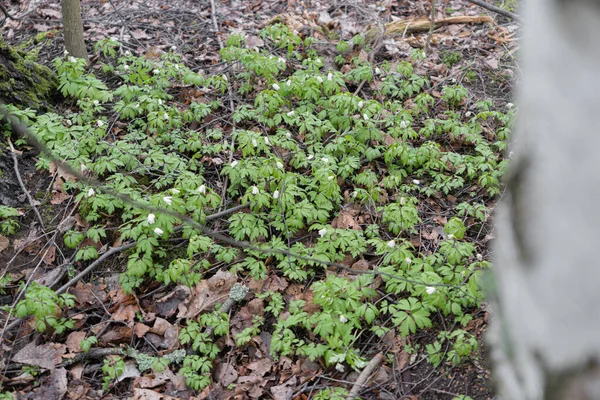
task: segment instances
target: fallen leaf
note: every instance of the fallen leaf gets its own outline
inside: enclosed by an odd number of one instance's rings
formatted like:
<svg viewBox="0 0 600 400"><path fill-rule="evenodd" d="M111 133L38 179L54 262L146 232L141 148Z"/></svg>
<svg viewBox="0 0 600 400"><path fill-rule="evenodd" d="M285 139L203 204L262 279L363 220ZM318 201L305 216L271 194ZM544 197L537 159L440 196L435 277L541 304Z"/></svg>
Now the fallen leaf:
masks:
<svg viewBox="0 0 600 400"><path fill-rule="evenodd" d="M292 376L288 381L281 385L271 387L270 390L274 400L291 400L293 395L297 380L296 376Z"/></svg>
<svg viewBox="0 0 600 400"><path fill-rule="evenodd" d="M37 346L34 342L30 342L17 353L13 357L12 361L18 363L37 366L47 369L52 370L62 361L62 355L66 352L67 346L62 344L54 343L49 343Z"/></svg>
<svg viewBox="0 0 600 400"><path fill-rule="evenodd" d="M163 394L152 390L136 388L134 392L133 400L176 400L180 397L174 397Z"/></svg>
<svg viewBox="0 0 600 400"><path fill-rule="evenodd" d="M140 323L136 323L134 326L134 334L139 338L143 337L151 328L144 324Z"/></svg>
<svg viewBox="0 0 600 400"><path fill-rule="evenodd" d="M263 376L270 372L273 366L273 362L267 358L262 358L250 363L245 367L254 372L252 373L261 376Z"/></svg>
<svg viewBox="0 0 600 400"><path fill-rule="evenodd" d="M338 215L332 222L332 227L338 229L347 229L362 230L360 226L356 221L351 213L343 209Z"/></svg>
<svg viewBox="0 0 600 400"><path fill-rule="evenodd" d="M151 37L144 31L140 29L137 29L131 32L134 38L137 39L147 39Z"/></svg>
<svg viewBox="0 0 600 400"><path fill-rule="evenodd" d="M234 367L229 363L224 363L226 364L220 363L214 371L213 375L215 382L220 383L224 388L235 382L238 378L238 374Z"/></svg>
<svg viewBox="0 0 600 400"><path fill-rule="evenodd" d="M82 351L80 345L81 341L87 336L86 332L81 331L77 331L69 334L67 338L65 343L70 353L78 353Z"/></svg>
<svg viewBox="0 0 600 400"><path fill-rule="evenodd" d="M54 263L56 256L56 247L53 245L48 248L48 249L45 253L43 258L43 262L47 265L50 265Z"/></svg>
<svg viewBox="0 0 600 400"><path fill-rule="evenodd" d="M8 238L2 235L0 235L0 253L9 247L10 242Z"/></svg>
<svg viewBox="0 0 600 400"><path fill-rule="evenodd" d="M116 381L119 382L129 378L140 377L140 372L137 367L136 362L135 360L129 360L125 362L125 368L122 374L117 377Z"/></svg>
<svg viewBox="0 0 600 400"><path fill-rule="evenodd" d="M256 36L251 35L249 36L248 36L246 40L246 44L248 48L263 47L264 45L264 41L260 38Z"/></svg>

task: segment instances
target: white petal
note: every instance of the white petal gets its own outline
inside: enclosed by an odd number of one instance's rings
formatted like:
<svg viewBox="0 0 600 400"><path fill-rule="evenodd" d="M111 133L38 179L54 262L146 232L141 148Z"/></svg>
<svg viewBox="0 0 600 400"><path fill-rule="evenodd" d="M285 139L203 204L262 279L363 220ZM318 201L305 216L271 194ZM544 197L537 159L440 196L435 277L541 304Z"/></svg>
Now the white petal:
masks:
<svg viewBox="0 0 600 400"><path fill-rule="evenodd" d="M267 145L270 145L270 142L268 137L264 137L264 140Z"/></svg>
<svg viewBox="0 0 600 400"><path fill-rule="evenodd" d="M294 116L295 112L294 114L294 111L291 111L287 113L287 116L291 117Z"/></svg>
<svg viewBox="0 0 600 400"><path fill-rule="evenodd" d="M329 159L326 157L322 157L321 160L322 162L327 163L329 162Z"/></svg>
<svg viewBox="0 0 600 400"><path fill-rule="evenodd" d="M312 160L314 157L314 155L310 154L307 156L307 160Z"/></svg>
<svg viewBox="0 0 600 400"><path fill-rule="evenodd" d="M322 77L318 76L317 75L317 79L321 84L323 81Z"/></svg>
<svg viewBox="0 0 600 400"><path fill-rule="evenodd" d="M253 146L256 147L257 147L258 144L256 139L252 139L252 141L251 141Z"/></svg>
<svg viewBox="0 0 600 400"><path fill-rule="evenodd" d="M332 73L328 73L327 78L328 81L332 81L333 77Z"/></svg>
<svg viewBox="0 0 600 400"><path fill-rule="evenodd" d="M234 168L235 168L235 166L239 163L237 162L239 161L235 160L231 163L231 167Z"/></svg>
<svg viewBox="0 0 600 400"><path fill-rule="evenodd" d="M157 227L157 228L154 229L154 233L156 233L158 235L162 235L164 233L163 230Z"/></svg>
<svg viewBox="0 0 600 400"><path fill-rule="evenodd" d="M148 223L153 224L155 221L155 215L151 213L151 214L148 215L147 219Z"/></svg>
<svg viewBox="0 0 600 400"><path fill-rule="evenodd" d="M341 316L339 318L340 322L344 323L348 322L348 320L344 315L340 315Z"/></svg>
<svg viewBox="0 0 600 400"><path fill-rule="evenodd" d="M427 286L426 288L426 292L431 295L432 294L433 294L438 290L434 287L431 287Z"/></svg>
<svg viewBox="0 0 600 400"><path fill-rule="evenodd" d="M272 86L275 91L276 89L276 91L280 90L280 88L278 84L273 84Z"/></svg>
<svg viewBox="0 0 600 400"><path fill-rule="evenodd" d="M363 116L364 120L368 120L369 118L367 114L363 114Z"/></svg>
<svg viewBox="0 0 600 400"><path fill-rule="evenodd" d="M97 124L98 127L102 127L104 124L105 123L101 120L99 120L98 119Z"/></svg>
<svg viewBox="0 0 600 400"><path fill-rule="evenodd" d="M199 193L204 194L206 193L206 189L205 185L201 185L197 190Z"/></svg>
<svg viewBox="0 0 600 400"><path fill-rule="evenodd" d="M274 190L276 191L273 194L273 198L275 199L279 198L280 192L278 190Z"/></svg>
<svg viewBox="0 0 600 400"><path fill-rule="evenodd" d="M362 100L360 102L359 100L358 107L360 109L362 108L364 104Z"/></svg>
<svg viewBox="0 0 600 400"><path fill-rule="evenodd" d="M88 191L88 197L90 197L94 196L95 192L93 188L90 188Z"/></svg>
<svg viewBox="0 0 600 400"><path fill-rule="evenodd" d="M328 180L331 181L333 181L335 178L335 176L331 175L332 176L328 176Z"/></svg>
<svg viewBox="0 0 600 400"><path fill-rule="evenodd" d="M415 185L419 185L421 183L420 180L415 179L412 181Z"/></svg>
<svg viewBox="0 0 600 400"><path fill-rule="evenodd" d="M412 259L408 257L405 258L405 262L406 264L410 264L412 263Z"/></svg>
<svg viewBox="0 0 600 400"><path fill-rule="evenodd" d="M259 193L259 189L255 186L253 186L252 189L252 194L254 195L258 195Z"/></svg>
<svg viewBox="0 0 600 400"><path fill-rule="evenodd" d="M280 162L278 161L276 164L277 167L281 169L285 168L284 167L284 165Z"/></svg>
<svg viewBox="0 0 600 400"><path fill-rule="evenodd" d="M395 246L395 240L391 240L385 245L390 248L394 248Z"/></svg>
<svg viewBox="0 0 600 400"><path fill-rule="evenodd" d="M324 237L327 233L327 229L324 228L320 230L319 229L318 234L321 236L319 237Z"/></svg>
<svg viewBox="0 0 600 400"><path fill-rule="evenodd" d="M172 203L172 196L165 196L164 198L163 196L163 201L168 204L171 205Z"/></svg>

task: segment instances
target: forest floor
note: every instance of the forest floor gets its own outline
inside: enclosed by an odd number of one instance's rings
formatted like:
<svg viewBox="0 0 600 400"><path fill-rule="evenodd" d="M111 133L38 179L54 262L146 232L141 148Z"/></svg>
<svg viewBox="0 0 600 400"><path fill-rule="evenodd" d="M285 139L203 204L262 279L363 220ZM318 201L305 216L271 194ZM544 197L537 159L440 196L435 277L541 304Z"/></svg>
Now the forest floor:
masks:
<svg viewBox="0 0 600 400"><path fill-rule="evenodd" d="M192 156L191 137L169 141L168 155L176 153L196 168L191 173L205 176L199 193L213 195L198 216L182 194L189 182L168 178L169 157L159 159L165 166L152 170L146 154L134 154L148 174L130 173L155 201L139 212L120 203L113 206L91 202L102 192L51 162L40 162L39 152L21 143L16 167L46 224L41 227L18 183L10 151L0 153L0 204L18 210L18 216L0 215L0 222L18 221L18 230L0 235L0 322L4 327L0 336L0 398L67 399L124 398L147 399L342 399L354 388L362 399L493 399L494 391L484 339L490 316L483 294L481 273L490 267L494 208L503 188L499 182L508 162L504 155L512 117L511 92L519 71L515 58L517 23L463 0L437 0L435 18L441 22L432 32L418 23L431 16L431 1L289 1L82 0L85 36L92 59L88 71L107 84L100 92L114 93L124 81L123 61L114 61L93 44L111 37L130 66L161 62L214 80L181 84L166 76L169 121L198 103L211 105L213 113L163 127L171 133L188 128L202 133L203 157ZM38 61L55 69L54 59L65 60L58 2L25 0L8 8L12 15L27 14L20 20L7 20L1 30L4 41L38 52ZM52 115L65 116L59 126L110 126L105 142L117 149L131 121L111 99L99 100L106 108L78 102L77 95L63 92ZM285 182L299 191L288 208L308 206L306 214L326 210L326 216L302 217L291 234L294 217L284 211L277 190L263 200L258 193L281 177L271 170L272 178L240 178L232 172L238 161L259 175L261 166L272 160L297 180ZM369 136L355 154L342 135L321 134L319 121L327 120L341 132L344 125L324 106L329 98L346 93L356 111L340 117L352 120L352 128ZM309 85L340 81L303 101L301 84L283 112L247 113L267 96L275 103L288 78ZM148 239L156 269L131 284L132 247L137 256L144 236L124 232L137 220L159 236L160 243ZM289 66L270 75L261 69L271 58L250 61L251 51L225 60L221 48L235 48L227 38L243 35L246 47L278 57ZM233 241L206 244L184 228L187 213ZM213 307L228 297L238 281L250 290L244 299L219 314ZM110 167L99 167L100 154L90 157L89 171L103 182L117 182ZM52 145L61 159L80 160L66 151L86 141L74 137ZM70 319L70 325L52 325L47 314L36 314L31 304L49 299L52 317ZM254 214L263 217L260 234L233 229ZM281 265L294 262L292 249L307 258L326 259L324 269L311 260L299 265L304 273ZM43 290L24 293L33 282L74 295L65 299ZM263 254L246 246L245 241L267 244L281 254ZM292 119L294 114L313 112L320 118L313 125ZM293 52L277 46L278 34L297 40ZM255 143L264 134L277 146L272 154ZM233 152L215 145L233 143L233 130L243 127ZM308 168L308 160L326 161L331 156L338 164ZM285 33L264 33L267 26L287 26ZM344 303L334 307L321 299L330 294ZM359 386L369 362L381 361ZM174 210L159 217L161 198ZM311 52L323 60L319 67L310 66ZM76 274L93 263L94 267L82 280ZM249 75L237 63L253 73L252 87L244 89ZM55 122L37 118L35 130ZM329 175L315 189L323 167ZM152 137L161 145L162 125ZM393 81L394 69L405 78ZM351 168L351 155L361 162ZM237 246L244 254L227 252ZM183 355L168 357L183 348Z"/></svg>

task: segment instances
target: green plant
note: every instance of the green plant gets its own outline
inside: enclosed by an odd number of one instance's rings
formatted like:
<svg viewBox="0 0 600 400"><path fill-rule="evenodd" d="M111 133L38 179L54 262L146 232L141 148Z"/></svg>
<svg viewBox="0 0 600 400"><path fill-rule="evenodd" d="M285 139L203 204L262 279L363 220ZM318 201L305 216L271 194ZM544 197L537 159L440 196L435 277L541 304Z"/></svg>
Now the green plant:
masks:
<svg viewBox="0 0 600 400"><path fill-rule="evenodd" d="M15 217L19 216L18 210L14 208L0 205L0 230L3 234L10 235L16 233L19 227L19 223Z"/></svg>
<svg viewBox="0 0 600 400"><path fill-rule="evenodd" d="M22 318L29 316L35 316L35 327L37 331L43 332L50 328L55 332L59 334L63 332L67 329L72 329L74 325L73 321L61 316L63 310L73 306L74 304L75 296L65 293L58 295L51 289L36 282L32 282L27 288L25 292L24 299L19 301L15 307L17 317Z"/></svg>
<svg viewBox="0 0 600 400"><path fill-rule="evenodd" d="M115 355L110 355L105 359L102 367L103 377L103 390L106 391L109 387L111 383L124 373L125 369L125 363L122 357Z"/></svg>

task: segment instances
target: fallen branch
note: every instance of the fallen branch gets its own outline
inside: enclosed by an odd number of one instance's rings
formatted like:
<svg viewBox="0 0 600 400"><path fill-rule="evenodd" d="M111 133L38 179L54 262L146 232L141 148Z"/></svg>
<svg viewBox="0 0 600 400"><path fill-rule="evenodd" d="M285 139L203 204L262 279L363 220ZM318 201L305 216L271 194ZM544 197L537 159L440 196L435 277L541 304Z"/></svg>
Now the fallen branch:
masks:
<svg viewBox="0 0 600 400"><path fill-rule="evenodd" d="M402 20L391 22L385 25L385 34L392 37L402 35L408 33L425 32L430 30L432 25L430 19L430 18L425 17L423 18L407 20ZM485 16L455 16L436 20L433 24L434 29L444 26L454 24L471 24L494 23L493 17ZM372 34L376 34L373 29L367 32L367 37Z"/></svg>
<svg viewBox="0 0 600 400"><path fill-rule="evenodd" d="M470 2L481 7L499 14L509 18L517 22L521 22L521 21L518 15L509 11L503 9L499 7L493 5L481 0L467 0Z"/></svg>
<svg viewBox="0 0 600 400"><path fill-rule="evenodd" d="M26 196L31 207L34 212L39 223L43 231L45 232L45 225L41 216L37 208L34 203L34 201L26 187L24 183L20 174L16 152L10 139L8 139L8 143L10 147L10 153L13 160L14 168L15 173L20 186Z"/></svg>
<svg viewBox="0 0 600 400"><path fill-rule="evenodd" d="M367 382L368 378L377 370L384 360L384 356L382 352L380 352L373 358L363 370L360 374L353 386L351 390L345 400L353 400L359 397L360 390L364 387Z"/></svg>

